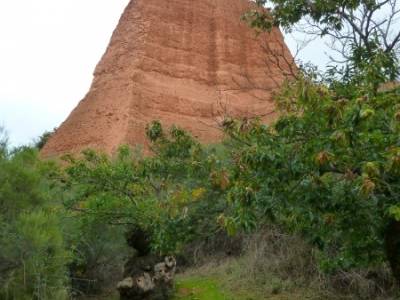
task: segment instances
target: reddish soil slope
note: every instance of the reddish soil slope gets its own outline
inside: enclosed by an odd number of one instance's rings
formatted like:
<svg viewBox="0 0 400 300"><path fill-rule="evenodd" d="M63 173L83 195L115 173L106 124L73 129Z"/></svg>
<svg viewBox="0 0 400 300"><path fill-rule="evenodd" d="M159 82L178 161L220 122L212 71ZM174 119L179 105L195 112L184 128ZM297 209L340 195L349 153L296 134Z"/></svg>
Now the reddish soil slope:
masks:
<svg viewBox="0 0 400 300"><path fill-rule="evenodd" d="M126 9L113 35L107 50L94 72L94 78L90 91L74 110L49 141L41 153L46 157L69 153L75 153L89 147L113 153L120 144L146 144L145 131L146 124L156 119L161 121L166 127L175 124L190 131L203 142L212 142L221 138L221 133L216 127L216 120L225 114L236 116L262 116L266 122L274 117L274 106L270 95L283 81L283 71L274 62L270 49L291 59L280 32L276 29L270 34L256 35L240 18L250 7L248 0L132 0Z"/></svg>

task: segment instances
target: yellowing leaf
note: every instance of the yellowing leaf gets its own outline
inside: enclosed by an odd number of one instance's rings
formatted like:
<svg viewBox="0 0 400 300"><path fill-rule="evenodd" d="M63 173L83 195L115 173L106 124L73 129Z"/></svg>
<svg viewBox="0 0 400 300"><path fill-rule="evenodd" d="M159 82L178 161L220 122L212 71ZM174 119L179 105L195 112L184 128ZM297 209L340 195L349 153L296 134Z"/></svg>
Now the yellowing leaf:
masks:
<svg viewBox="0 0 400 300"><path fill-rule="evenodd" d="M391 206L389 209L389 215L395 219L396 221L400 221L400 207L398 206Z"/></svg>
<svg viewBox="0 0 400 300"><path fill-rule="evenodd" d="M379 167L376 163L372 162L368 162L364 164L363 168L363 172L367 174L369 178L370 177L376 177L378 176L380 172Z"/></svg>
<svg viewBox="0 0 400 300"><path fill-rule="evenodd" d="M324 165L329 162L333 159L333 155L330 153L326 151L321 151L316 155L315 160L316 163L321 166Z"/></svg>
<svg viewBox="0 0 400 300"><path fill-rule="evenodd" d="M376 112L372 109L368 108L367 109L363 109L360 113L360 118L362 119L366 119L374 115L375 113Z"/></svg>
<svg viewBox="0 0 400 300"><path fill-rule="evenodd" d="M193 200L197 200L203 197L206 192L206 189L202 187L203 188L198 188L192 191L192 196Z"/></svg>
<svg viewBox="0 0 400 300"><path fill-rule="evenodd" d="M375 189L376 187L375 183L368 177L365 177L362 184L361 189L362 194L366 196L370 195Z"/></svg>

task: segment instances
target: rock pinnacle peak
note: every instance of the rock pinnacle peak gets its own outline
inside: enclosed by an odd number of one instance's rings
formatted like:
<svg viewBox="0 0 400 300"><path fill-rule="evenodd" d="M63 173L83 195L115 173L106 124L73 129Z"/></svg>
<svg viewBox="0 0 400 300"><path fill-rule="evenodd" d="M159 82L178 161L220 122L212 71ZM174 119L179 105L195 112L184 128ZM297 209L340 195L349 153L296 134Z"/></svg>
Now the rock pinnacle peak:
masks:
<svg viewBox="0 0 400 300"><path fill-rule="evenodd" d="M279 29L258 35L241 20L241 16L253 5L248 0L170 0L166 1L152 0L131 0L123 14L106 51L95 70L92 86L85 97L50 139L42 151L44 158L67 153L76 153L86 148L92 148L112 153L122 144L146 146L145 127L150 121L159 120L166 128L174 124L189 131L202 142L216 142L222 137L217 125L218 119L225 115L240 117L260 117L267 122L275 117L272 94L283 82L285 73L280 64L272 62L281 59L270 56L279 53L281 57L292 59Z"/></svg>

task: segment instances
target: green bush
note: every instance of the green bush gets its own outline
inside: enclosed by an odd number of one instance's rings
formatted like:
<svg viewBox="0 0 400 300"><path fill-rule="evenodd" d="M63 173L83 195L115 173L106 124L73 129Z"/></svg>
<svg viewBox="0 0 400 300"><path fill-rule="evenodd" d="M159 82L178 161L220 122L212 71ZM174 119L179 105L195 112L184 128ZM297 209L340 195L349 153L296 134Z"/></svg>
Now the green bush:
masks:
<svg viewBox="0 0 400 300"><path fill-rule="evenodd" d="M223 150L207 149L203 147L182 130L173 127L168 135L164 134L160 124L155 122L148 128L149 138L153 141L152 146L155 156L143 158L134 155L127 147L121 147L117 156L113 159L89 150L84 152L82 158L78 159L69 157L68 162L66 192L73 185L75 190L66 202L70 210L110 225L122 225L127 230L138 227L151 235L153 251L165 254L178 252L190 241L202 239L213 235L219 228L216 222L216 216L225 210L225 202L223 196L227 187L226 178L223 165L224 161L218 159Z"/></svg>
<svg viewBox="0 0 400 300"><path fill-rule="evenodd" d="M52 163L44 163L39 161L37 153L34 149L22 148L10 152L4 143L3 154L0 158L0 243L1 247L0 258L0 299L67 299L68 282L66 266L70 256L65 246L59 211L50 182L50 178L57 169Z"/></svg>
<svg viewBox="0 0 400 300"><path fill-rule="evenodd" d="M325 86L304 78L290 84L280 97L280 107L285 108L280 119L270 126L254 122L245 126L240 122L225 129L236 140L235 167L231 174L235 181L228 197L236 209L234 214L226 218L225 223L247 228L265 220L281 225L290 231L300 233L319 250L318 255L321 268L327 271L346 270L353 268L381 265L386 259L385 241L395 241L397 236L387 236L389 223L400 220L398 213L400 185L399 176L399 128L400 95L395 91L371 96L360 94L352 98L342 98Z"/></svg>
<svg viewBox="0 0 400 300"><path fill-rule="evenodd" d="M9 263L14 264L15 268L9 272L7 277L2 284L1 294L4 299L68 299L66 264L69 258L69 254L65 249L65 247L62 234L59 229L59 221L57 217L48 212L38 210L33 212L25 212L20 214L15 223L10 226L2 225L8 229L6 232L2 232L2 257Z"/></svg>
<svg viewBox="0 0 400 300"><path fill-rule="evenodd" d="M109 223L97 218L93 215L83 215L80 213L67 213L71 219L69 226L69 234L66 238L71 250L73 259L68 265L71 284L72 296L87 295L95 295L107 290L115 288L115 280L121 278L122 274L122 267L129 256L129 248L125 241L124 232L124 228L121 226L110 225Z"/></svg>

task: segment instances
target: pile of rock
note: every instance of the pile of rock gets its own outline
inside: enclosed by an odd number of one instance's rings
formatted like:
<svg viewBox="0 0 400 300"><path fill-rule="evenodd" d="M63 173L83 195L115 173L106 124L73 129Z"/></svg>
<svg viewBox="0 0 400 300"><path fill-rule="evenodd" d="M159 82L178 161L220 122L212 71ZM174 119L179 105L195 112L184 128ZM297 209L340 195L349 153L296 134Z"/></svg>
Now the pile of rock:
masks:
<svg viewBox="0 0 400 300"><path fill-rule="evenodd" d="M176 270L176 260L173 256L162 257L150 254L148 242L143 231L137 230L130 234L128 241L132 247L136 249L136 254L125 264L124 275L124 279L118 283L117 288L120 294L120 300L165 300L169 299L173 288L173 281Z"/></svg>

